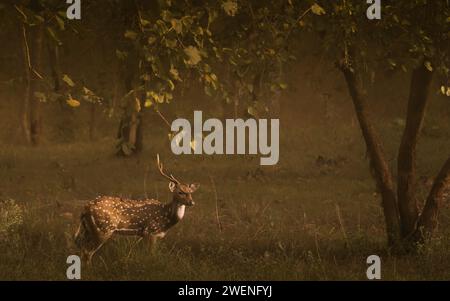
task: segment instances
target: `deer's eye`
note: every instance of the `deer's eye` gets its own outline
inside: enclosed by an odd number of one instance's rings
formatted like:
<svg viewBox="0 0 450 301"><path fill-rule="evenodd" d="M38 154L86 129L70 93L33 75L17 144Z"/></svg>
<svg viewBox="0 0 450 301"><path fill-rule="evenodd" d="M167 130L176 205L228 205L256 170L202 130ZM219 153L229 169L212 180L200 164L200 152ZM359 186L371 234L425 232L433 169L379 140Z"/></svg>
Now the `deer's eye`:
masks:
<svg viewBox="0 0 450 301"><path fill-rule="evenodd" d="M181 196L185 195L185 193L181 191L180 191L177 193Z"/></svg>

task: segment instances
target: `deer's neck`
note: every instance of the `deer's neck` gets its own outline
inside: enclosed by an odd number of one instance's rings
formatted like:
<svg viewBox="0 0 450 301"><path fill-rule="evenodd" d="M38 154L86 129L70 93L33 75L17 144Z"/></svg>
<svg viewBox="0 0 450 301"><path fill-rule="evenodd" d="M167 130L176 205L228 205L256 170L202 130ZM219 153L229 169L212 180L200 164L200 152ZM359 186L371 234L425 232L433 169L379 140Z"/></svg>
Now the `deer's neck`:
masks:
<svg viewBox="0 0 450 301"><path fill-rule="evenodd" d="M174 200L169 204L169 209L170 219L171 219L173 223L177 223L179 221L184 217L185 211L185 205L182 204Z"/></svg>

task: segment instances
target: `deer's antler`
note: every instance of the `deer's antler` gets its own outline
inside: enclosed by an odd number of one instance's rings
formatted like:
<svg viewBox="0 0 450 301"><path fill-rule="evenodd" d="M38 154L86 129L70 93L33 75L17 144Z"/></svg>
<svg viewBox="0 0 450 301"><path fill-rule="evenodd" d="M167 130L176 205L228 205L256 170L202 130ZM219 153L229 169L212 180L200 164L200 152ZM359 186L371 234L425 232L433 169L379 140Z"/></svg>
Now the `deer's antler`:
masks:
<svg viewBox="0 0 450 301"><path fill-rule="evenodd" d="M159 156L159 154L157 154L157 167L161 175L168 179L168 180L177 184L181 184L179 180L177 180L171 173L170 176L165 173L164 173L163 169L163 165L160 161Z"/></svg>

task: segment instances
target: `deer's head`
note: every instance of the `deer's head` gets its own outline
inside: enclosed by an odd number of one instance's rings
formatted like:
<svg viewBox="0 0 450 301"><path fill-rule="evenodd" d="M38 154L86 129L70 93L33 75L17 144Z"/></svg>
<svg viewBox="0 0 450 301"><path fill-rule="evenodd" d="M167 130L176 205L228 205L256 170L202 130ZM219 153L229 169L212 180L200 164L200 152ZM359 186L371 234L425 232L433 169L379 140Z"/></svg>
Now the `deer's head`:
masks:
<svg viewBox="0 0 450 301"><path fill-rule="evenodd" d="M175 178L172 174L168 175L163 171L163 166L159 159L159 153L157 156L157 166L160 174L169 180L169 189L173 194L173 200L183 205L192 206L196 204L193 200L192 195L199 187L199 183L189 184L184 184Z"/></svg>

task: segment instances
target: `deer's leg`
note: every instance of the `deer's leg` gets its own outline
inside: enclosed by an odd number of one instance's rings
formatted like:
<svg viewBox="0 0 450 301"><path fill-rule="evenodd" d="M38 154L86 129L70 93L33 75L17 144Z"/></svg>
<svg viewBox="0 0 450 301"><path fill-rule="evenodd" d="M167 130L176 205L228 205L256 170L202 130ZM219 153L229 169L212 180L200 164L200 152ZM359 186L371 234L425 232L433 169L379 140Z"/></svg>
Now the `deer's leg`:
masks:
<svg viewBox="0 0 450 301"><path fill-rule="evenodd" d="M96 237L93 237L93 240L89 246L87 250L85 250L85 256L87 259L87 263L91 266L92 258L97 251L110 239L113 233L111 230L111 232L101 233L97 233Z"/></svg>
<svg viewBox="0 0 450 301"><path fill-rule="evenodd" d="M151 253L154 253L156 248L157 237L153 235L150 238L150 249Z"/></svg>
<svg viewBox="0 0 450 301"><path fill-rule="evenodd" d="M156 246L156 242L157 238L156 236L151 234L147 234L146 237L146 239L148 246L149 249L152 254L154 253Z"/></svg>

